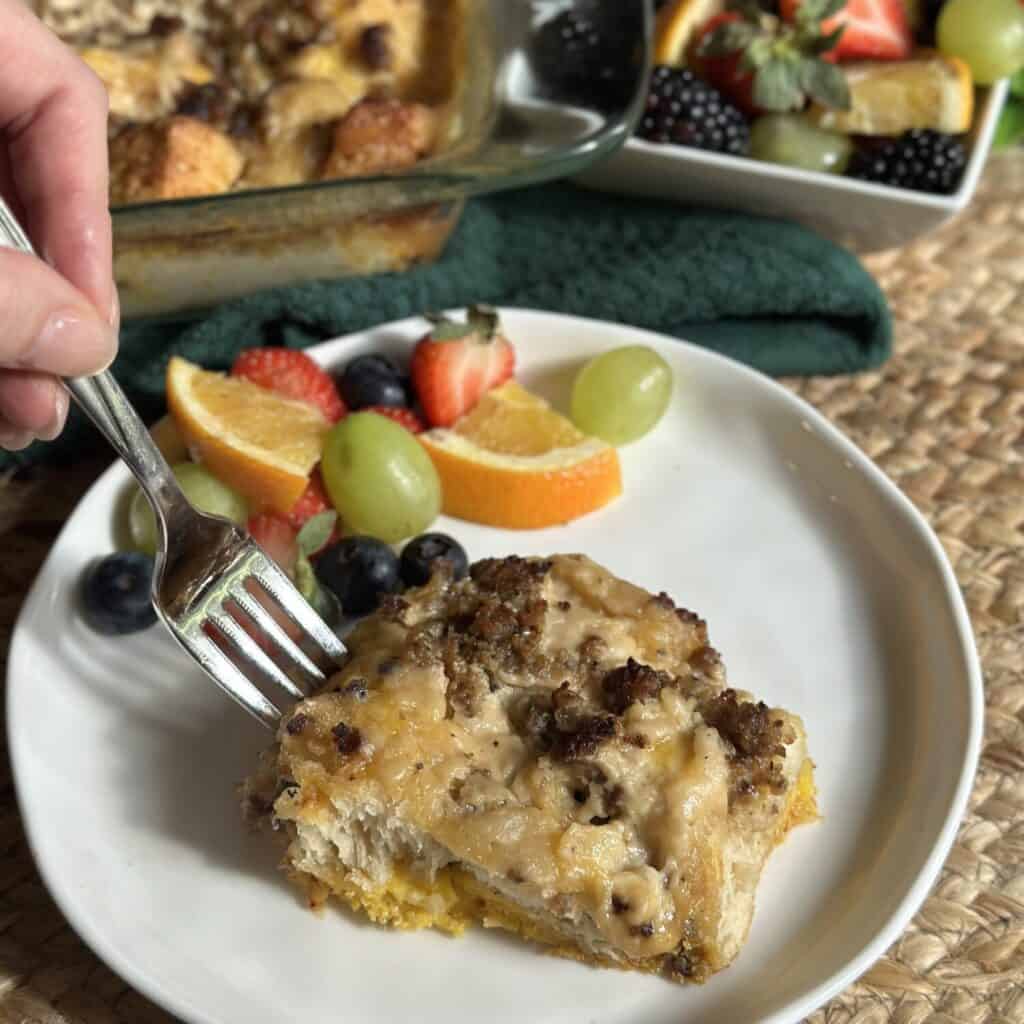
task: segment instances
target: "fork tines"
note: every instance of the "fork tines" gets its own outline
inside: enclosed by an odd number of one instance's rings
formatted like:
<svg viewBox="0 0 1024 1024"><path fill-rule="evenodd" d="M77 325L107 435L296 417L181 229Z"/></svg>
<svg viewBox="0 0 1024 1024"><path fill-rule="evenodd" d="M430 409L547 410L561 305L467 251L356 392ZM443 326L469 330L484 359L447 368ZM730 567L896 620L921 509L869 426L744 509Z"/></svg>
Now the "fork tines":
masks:
<svg viewBox="0 0 1024 1024"><path fill-rule="evenodd" d="M287 575L252 542L242 545L230 566L221 571L204 592L193 595L185 614L165 619L178 639L229 696L271 729L275 729L285 709L321 686L345 656L345 646L293 586Z"/></svg>

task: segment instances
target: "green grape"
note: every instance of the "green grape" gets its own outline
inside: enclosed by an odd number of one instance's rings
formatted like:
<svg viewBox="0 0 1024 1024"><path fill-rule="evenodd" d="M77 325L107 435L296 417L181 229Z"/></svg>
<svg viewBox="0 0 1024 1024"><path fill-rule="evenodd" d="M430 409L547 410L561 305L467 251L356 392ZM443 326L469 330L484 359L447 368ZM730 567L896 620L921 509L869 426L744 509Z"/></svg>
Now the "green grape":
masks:
<svg viewBox="0 0 1024 1024"><path fill-rule="evenodd" d="M840 174L844 173L854 147L848 136L820 129L800 115L768 114L757 118L751 130L751 155L758 160L787 165L811 171Z"/></svg>
<svg viewBox="0 0 1024 1024"><path fill-rule="evenodd" d="M187 462L174 465L172 470L185 496L194 507L201 511L225 517L239 524L244 524L248 516L248 508L244 499L197 464ZM142 490L138 489L132 498L129 509L129 527L132 541L139 550L151 554L155 554L157 542L156 522L148 500Z"/></svg>
<svg viewBox="0 0 1024 1024"><path fill-rule="evenodd" d="M337 423L328 434L321 462L321 471L328 494L349 532L367 535L391 544L423 532L439 514L441 503L441 484L429 455L410 432L395 422L374 413L361 412L348 415Z"/></svg>
<svg viewBox="0 0 1024 1024"><path fill-rule="evenodd" d="M1024 8L1019 0L948 0L941 12L937 26L937 38L939 49L945 54L962 58L969 64L975 81L985 86L1013 74L1024 66Z"/></svg>
<svg viewBox="0 0 1024 1024"><path fill-rule="evenodd" d="M627 346L606 352L587 363L576 377L573 387L571 405L571 418L580 430L615 445L627 444L647 434L659 421L668 407L673 387L672 370L656 352L645 346Z"/></svg>

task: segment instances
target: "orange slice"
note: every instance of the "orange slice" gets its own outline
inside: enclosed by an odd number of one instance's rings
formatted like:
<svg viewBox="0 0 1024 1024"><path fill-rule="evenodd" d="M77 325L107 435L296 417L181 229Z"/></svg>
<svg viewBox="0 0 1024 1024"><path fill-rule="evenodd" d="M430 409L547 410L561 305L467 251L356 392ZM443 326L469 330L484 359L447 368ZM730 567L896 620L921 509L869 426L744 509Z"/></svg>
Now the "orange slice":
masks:
<svg viewBox="0 0 1024 1024"><path fill-rule="evenodd" d="M974 86L969 66L958 58L923 52L913 59L902 61L852 62L843 66L851 96L851 109L844 111L813 107L812 116L820 126L830 130L850 134L894 136L917 128L955 134L967 131L971 125L974 102Z"/></svg>
<svg viewBox="0 0 1024 1024"><path fill-rule="evenodd" d="M654 64L660 65L684 66L687 62L687 52L696 33L714 16L725 11L725 0L672 0L659 11L656 22L654 48Z"/></svg>
<svg viewBox="0 0 1024 1024"><path fill-rule="evenodd" d="M621 474L617 451L603 441L584 435L544 401L512 381L486 394L476 407L449 429L435 429L419 436L439 472L443 494L442 510L448 515L492 526L517 529L538 528L563 524L602 507L622 492Z"/></svg>
<svg viewBox="0 0 1024 1024"><path fill-rule="evenodd" d="M305 402L288 399L245 380L206 370L175 356L168 366L166 382L169 410L191 454L217 477L246 497L255 508L268 507L282 513L288 513L306 488L311 471L319 460L330 425L317 408Z"/></svg>

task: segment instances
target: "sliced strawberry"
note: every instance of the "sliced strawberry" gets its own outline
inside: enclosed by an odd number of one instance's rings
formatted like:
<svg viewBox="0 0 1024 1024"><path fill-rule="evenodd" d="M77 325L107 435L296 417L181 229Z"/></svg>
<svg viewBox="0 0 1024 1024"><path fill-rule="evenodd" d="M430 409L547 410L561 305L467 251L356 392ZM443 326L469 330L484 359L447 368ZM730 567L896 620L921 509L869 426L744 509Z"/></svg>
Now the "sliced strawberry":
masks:
<svg viewBox="0 0 1024 1024"><path fill-rule="evenodd" d="M823 21L821 26L823 34L827 34L843 26L843 32L837 44L828 54L829 58L840 61L869 59L898 60L909 58L913 48L913 35L908 19L904 0L848 0L845 8L837 14ZM793 21L805 0L781 0L780 11L785 19Z"/></svg>
<svg viewBox="0 0 1024 1024"><path fill-rule="evenodd" d="M231 370L231 375L244 378L260 386L289 398L305 401L318 407L330 423L336 422L346 414L346 408L331 377L304 352L278 347L244 349L236 359Z"/></svg>
<svg viewBox="0 0 1024 1024"><path fill-rule="evenodd" d="M422 432L426 429L424 424L413 410L407 408L383 406L370 406L360 411L372 412L390 419L404 427L412 433L417 434Z"/></svg>
<svg viewBox="0 0 1024 1024"><path fill-rule="evenodd" d="M296 530L300 529L305 522L314 516L328 510L332 507L325 490L318 468L311 476L307 488L288 514L287 520Z"/></svg>
<svg viewBox="0 0 1024 1024"><path fill-rule="evenodd" d="M289 574L293 572L298 559L298 547L296 539L296 531L286 518L272 514L259 514L249 519L247 526L250 536L279 567Z"/></svg>
<svg viewBox="0 0 1024 1024"><path fill-rule="evenodd" d="M427 420L431 426L449 426L475 406L484 393L512 378L515 366L515 353L512 345L501 332L497 313L483 307L471 307L465 324L434 317L434 328L415 347L411 362L411 378Z"/></svg>

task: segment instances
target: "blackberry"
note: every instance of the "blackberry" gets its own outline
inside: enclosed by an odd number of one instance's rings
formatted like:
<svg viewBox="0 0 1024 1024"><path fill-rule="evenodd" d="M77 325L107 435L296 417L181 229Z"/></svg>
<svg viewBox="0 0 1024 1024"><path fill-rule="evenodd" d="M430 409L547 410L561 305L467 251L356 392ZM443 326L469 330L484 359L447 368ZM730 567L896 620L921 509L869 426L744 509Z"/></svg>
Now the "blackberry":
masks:
<svg viewBox="0 0 1024 1024"><path fill-rule="evenodd" d="M967 162L967 154L964 144L958 137L929 130L914 129L877 147L861 150L853 156L848 172L850 176L863 180L891 186L937 194L951 194L958 187Z"/></svg>
<svg viewBox="0 0 1024 1024"><path fill-rule="evenodd" d="M750 134L748 122L740 110L734 106L718 91L695 76L690 70L657 65L652 75L645 109L636 132L640 137L653 142L688 146L735 155L745 155L749 148Z"/></svg>
<svg viewBox="0 0 1024 1024"><path fill-rule="evenodd" d="M627 103L639 73L632 65L632 42L641 38L640 12L627 9L615 14L602 13L595 9L593 13L579 10L568 10L545 23L537 30L532 47L532 62L538 77L558 94L556 98L578 100L603 106Z"/></svg>

